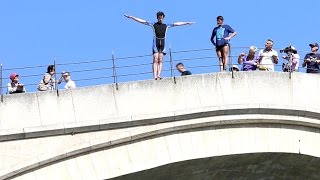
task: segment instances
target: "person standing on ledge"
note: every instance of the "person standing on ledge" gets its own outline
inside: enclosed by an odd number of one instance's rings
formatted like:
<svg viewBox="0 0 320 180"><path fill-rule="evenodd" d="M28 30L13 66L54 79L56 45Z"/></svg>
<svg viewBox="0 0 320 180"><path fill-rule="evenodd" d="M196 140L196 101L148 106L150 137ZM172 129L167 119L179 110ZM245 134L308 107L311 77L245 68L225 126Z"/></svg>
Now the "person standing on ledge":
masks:
<svg viewBox="0 0 320 180"><path fill-rule="evenodd" d="M237 32L236 32L228 25L223 24L224 20L223 16L218 16L217 19L217 27L214 28L210 39L212 43L216 48L216 52L219 59L220 69L221 72L226 70L227 68L228 62L229 48L230 44L229 42L231 38L237 35ZM214 40L215 38L215 42Z"/></svg>
<svg viewBox="0 0 320 180"><path fill-rule="evenodd" d="M127 15L123 15L126 17L133 20L143 24L146 25L151 26L153 29L154 34L153 43L152 54L153 52L153 68L154 80L158 80L162 79L161 75L163 60L163 56L166 55L165 44L166 33L168 28L177 26L190 25L195 23L193 22L176 22L172 24L168 24L164 23L165 14L163 12L159 11L156 15L157 19L157 22L153 23L154 22L148 22L145 20L133 16Z"/></svg>

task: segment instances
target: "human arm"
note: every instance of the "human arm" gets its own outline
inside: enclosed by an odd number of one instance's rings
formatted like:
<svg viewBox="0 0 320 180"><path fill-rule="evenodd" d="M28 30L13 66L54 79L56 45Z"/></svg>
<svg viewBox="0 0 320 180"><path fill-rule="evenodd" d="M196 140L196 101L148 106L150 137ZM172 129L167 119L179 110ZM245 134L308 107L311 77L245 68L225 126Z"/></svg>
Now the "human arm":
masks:
<svg viewBox="0 0 320 180"><path fill-rule="evenodd" d="M227 31L229 34L228 36L223 39L228 40L229 40L235 36L238 34L236 33L238 32L234 31L235 30L228 25L225 25L225 27Z"/></svg>
<svg viewBox="0 0 320 180"><path fill-rule="evenodd" d="M17 88L16 85L14 88L11 83L8 83L7 86L7 90L9 94L12 94L16 92Z"/></svg>
<svg viewBox="0 0 320 180"><path fill-rule="evenodd" d="M63 80L63 79L62 75L59 80L58 79L57 84L61 84Z"/></svg>
<svg viewBox="0 0 320 180"><path fill-rule="evenodd" d="M279 60L277 51L275 51L273 50L274 53L273 54L271 58L272 58L274 64L278 64L278 60Z"/></svg>
<svg viewBox="0 0 320 180"><path fill-rule="evenodd" d="M289 57L285 55L281 57L284 58L282 59L289 60Z"/></svg>
<svg viewBox="0 0 320 180"><path fill-rule="evenodd" d="M260 64L264 56L263 50L260 50L258 56L258 63Z"/></svg>
<svg viewBox="0 0 320 180"><path fill-rule="evenodd" d="M294 65L298 65L299 64L300 56L298 54L294 54L293 56L292 63Z"/></svg>
<svg viewBox="0 0 320 180"><path fill-rule="evenodd" d="M238 32L235 32L231 33L227 38L226 36L225 40L229 40L238 34L236 33Z"/></svg>
<svg viewBox="0 0 320 180"><path fill-rule="evenodd" d="M314 61L318 64L320 64L320 54L316 54L316 57Z"/></svg>
<svg viewBox="0 0 320 180"><path fill-rule="evenodd" d="M273 55L272 57L274 64L278 64L278 59L279 61L278 56L274 55Z"/></svg>
<svg viewBox="0 0 320 180"><path fill-rule="evenodd" d="M176 22L172 24L174 25L172 26L177 26L190 25L194 24L196 22Z"/></svg>
<svg viewBox="0 0 320 180"><path fill-rule="evenodd" d="M46 85L43 80L41 80L37 87L38 90L40 91L44 91L48 90L48 84Z"/></svg>
<svg viewBox="0 0 320 180"><path fill-rule="evenodd" d="M124 16L137 22L147 25L149 25L149 23L147 21L140 18L135 17L130 15L126 15L126 13Z"/></svg>
<svg viewBox="0 0 320 180"><path fill-rule="evenodd" d="M212 34L210 40L213 45L216 46L216 44L214 40L214 39L216 35L216 33L215 28L212 32Z"/></svg>
<svg viewBox="0 0 320 180"><path fill-rule="evenodd" d="M238 57L238 64L241 64L243 62L243 58L245 55L245 53L240 53Z"/></svg>
<svg viewBox="0 0 320 180"><path fill-rule="evenodd" d="M305 54L304 60L302 66L303 67L304 67L309 63L311 62L310 57L308 54L306 56Z"/></svg>

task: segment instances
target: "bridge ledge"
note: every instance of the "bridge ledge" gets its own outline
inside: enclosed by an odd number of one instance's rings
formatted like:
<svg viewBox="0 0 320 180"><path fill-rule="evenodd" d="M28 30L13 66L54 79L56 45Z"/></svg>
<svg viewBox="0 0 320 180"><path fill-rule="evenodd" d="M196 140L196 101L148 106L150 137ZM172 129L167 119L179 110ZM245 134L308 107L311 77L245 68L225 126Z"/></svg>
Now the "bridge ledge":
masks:
<svg viewBox="0 0 320 180"><path fill-rule="evenodd" d="M320 110L312 109L315 111L306 110L306 108L302 107L283 105L261 104L248 104L250 105L242 104L235 104L237 105L219 106L207 107L195 109L178 111L163 113L157 113L145 115L107 119L102 120L78 122L74 123L64 123L49 125L31 127L20 129L0 130L0 142L25 139L62 135L70 135L94 131L99 131L115 129L119 129L156 124L160 123L175 122L208 117L216 117L216 121L224 122L236 118L231 115L235 115L240 118L236 121L239 123L243 120L258 119L266 119L262 115L286 116L299 122L302 118L320 120ZM317 127L318 124L316 120L312 125L308 123L308 126ZM271 119L276 119L271 117L267 117Z"/></svg>

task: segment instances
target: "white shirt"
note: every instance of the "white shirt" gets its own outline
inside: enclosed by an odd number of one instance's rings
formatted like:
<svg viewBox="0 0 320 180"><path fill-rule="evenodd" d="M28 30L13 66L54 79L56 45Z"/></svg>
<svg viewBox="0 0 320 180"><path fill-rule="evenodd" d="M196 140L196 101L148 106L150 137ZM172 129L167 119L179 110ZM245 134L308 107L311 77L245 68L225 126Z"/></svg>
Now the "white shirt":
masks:
<svg viewBox="0 0 320 180"><path fill-rule="evenodd" d="M21 88L18 88L18 84L20 83L16 83L12 82L10 83L8 83L7 86L7 93L11 94L16 93L25 93L26 91L25 87L23 86L22 90Z"/></svg>
<svg viewBox="0 0 320 180"><path fill-rule="evenodd" d="M75 82L71 80L68 80L65 85L65 89L77 88L76 87Z"/></svg>
<svg viewBox="0 0 320 180"><path fill-rule="evenodd" d="M269 71L274 71L274 64L272 56L274 55L275 56L278 58L278 54L277 51L271 49L270 51L265 50L267 49L263 49L259 51L259 56L263 56L260 62L260 65L268 68Z"/></svg>

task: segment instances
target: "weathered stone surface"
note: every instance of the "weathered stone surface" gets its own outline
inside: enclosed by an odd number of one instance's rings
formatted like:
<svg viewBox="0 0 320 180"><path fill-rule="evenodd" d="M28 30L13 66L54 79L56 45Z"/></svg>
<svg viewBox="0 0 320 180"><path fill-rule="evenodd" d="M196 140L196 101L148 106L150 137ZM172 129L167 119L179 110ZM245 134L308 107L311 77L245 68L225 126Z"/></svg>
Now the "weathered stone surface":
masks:
<svg viewBox="0 0 320 180"><path fill-rule="evenodd" d="M67 179L71 178L80 179L106 179L174 163L196 159L229 155L255 153L259 154L280 152L282 157L283 153L299 153L316 157L320 157L320 146L318 142L320 138L320 103L320 97L315 97L313 101L308 101L302 93L301 84L306 88L320 89L320 83L311 83L311 81L320 82L320 77L296 73L290 80L286 73L268 72L238 72L232 80L230 73L221 73L198 75L177 78L176 85L170 78L159 81L142 81L119 84L119 90L115 89L114 85L105 85L60 91L60 97L55 96L56 91L14 95L6 95L0 106L0 179L12 178L33 179L41 179L48 174L54 179ZM13 107L21 106L27 102L29 106L21 107L21 112L17 116L11 117ZM217 172L213 172L214 177L228 178L232 176L221 176L219 168L215 167ZM239 168L234 166L237 162L232 160L234 169L230 173L236 176ZM201 178L202 169L198 171L199 176L194 176ZM224 164L220 164L223 172ZM252 178L261 176L255 174ZM269 159L261 156L262 160ZM223 163L218 159L216 163ZM210 171L204 175L210 175ZM286 178L286 175L278 177ZM58 174L60 168L62 173ZM266 171L271 173L275 171Z"/></svg>

